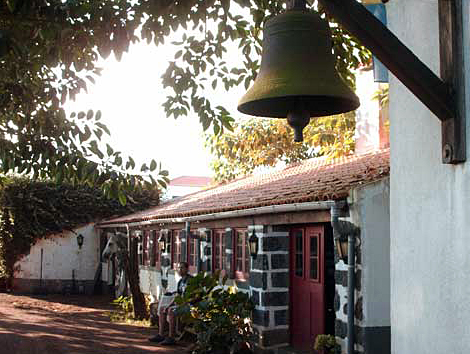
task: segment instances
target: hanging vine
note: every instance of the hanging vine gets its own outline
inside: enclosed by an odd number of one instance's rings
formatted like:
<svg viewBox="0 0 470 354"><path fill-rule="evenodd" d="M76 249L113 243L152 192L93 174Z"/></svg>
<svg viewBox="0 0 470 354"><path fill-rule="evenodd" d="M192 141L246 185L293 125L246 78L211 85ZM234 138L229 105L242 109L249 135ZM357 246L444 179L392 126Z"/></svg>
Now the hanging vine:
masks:
<svg viewBox="0 0 470 354"><path fill-rule="evenodd" d="M28 254L32 245L39 240L66 230L72 230L77 227L91 222L114 216L124 215L158 205L160 192L156 190L136 190L130 194L129 202L124 206L117 200L107 198L101 190L85 186L59 185L52 182L34 182L21 178L12 178L4 181L0 187L0 278L5 278L10 282L13 276L15 263L23 256Z"/></svg>

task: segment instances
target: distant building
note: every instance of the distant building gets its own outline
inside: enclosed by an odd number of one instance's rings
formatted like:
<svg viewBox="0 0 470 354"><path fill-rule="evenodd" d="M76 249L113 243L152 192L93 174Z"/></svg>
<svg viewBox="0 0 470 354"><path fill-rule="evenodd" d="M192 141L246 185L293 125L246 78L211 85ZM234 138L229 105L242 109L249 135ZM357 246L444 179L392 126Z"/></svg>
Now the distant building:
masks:
<svg viewBox="0 0 470 354"><path fill-rule="evenodd" d="M211 177L191 176L181 176L171 180L168 187L167 192L167 199L171 199L183 196L192 193L196 192L205 188L209 187L213 181Z"/></svg>

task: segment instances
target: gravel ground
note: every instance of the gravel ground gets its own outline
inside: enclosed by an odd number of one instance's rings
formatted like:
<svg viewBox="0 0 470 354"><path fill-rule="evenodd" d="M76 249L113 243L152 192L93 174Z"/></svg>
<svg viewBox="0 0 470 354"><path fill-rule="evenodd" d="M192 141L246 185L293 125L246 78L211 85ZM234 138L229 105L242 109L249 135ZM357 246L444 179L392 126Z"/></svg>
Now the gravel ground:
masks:
<svg viewBox="0 0 470 354"><path fill-rule="evenodd" d="M0 354L149 354L153 353L168 354L185 353L185 348L180 345L169 347L161 347L155 344L148 342L148 338L155 334L155 329L119 324L110 322L108 313L112 308L109 298L100 296L64 296L58 295L36 296L23 296L0 293Z"/></svg>

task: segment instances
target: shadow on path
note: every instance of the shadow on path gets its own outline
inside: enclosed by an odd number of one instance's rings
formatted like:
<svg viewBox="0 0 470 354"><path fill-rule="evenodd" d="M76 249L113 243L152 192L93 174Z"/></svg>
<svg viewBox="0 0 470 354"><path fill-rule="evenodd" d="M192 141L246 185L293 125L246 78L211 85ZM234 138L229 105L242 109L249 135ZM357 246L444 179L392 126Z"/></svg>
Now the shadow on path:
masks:
<svg viewBox="0 0 470 354"><path fill-rule="evenodd" d="M160 347L147 341L155 333L154 329L110 322L109 317L109 312L112 308L109 299L105 297L75 296L59 296L55 295L35 297L13 295L0 293L0 354L149 354L153 353L170 354L184 353L185 349L181 346Z"/></svg>

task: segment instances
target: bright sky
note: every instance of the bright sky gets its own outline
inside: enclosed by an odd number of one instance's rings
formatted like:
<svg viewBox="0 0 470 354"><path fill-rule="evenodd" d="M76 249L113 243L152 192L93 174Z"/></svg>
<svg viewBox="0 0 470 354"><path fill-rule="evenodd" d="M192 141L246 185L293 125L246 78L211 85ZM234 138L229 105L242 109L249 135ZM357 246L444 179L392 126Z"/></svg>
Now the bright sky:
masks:
<svg viewBox="0 0 470 354"><path fill-rule="evenodd" d="M67 104L67 112L93 109L102 111L102 122L107 125L111 132L110 146L126 155L131 155L139 166L144 162L148 163L153 159L162 163L162 168L170 171L170 179L183 175L204 176L211 176L210 162L211 158L210 151L204 148L204 139L202 135L202 127L197 116L179 117L178 119L166 118L162 104L169 93L164 91L160 83L163 74L177 49L169 43L164 46L148 45L141 43L132 46L118 63L113 54L105 61L99 64L103 69L102 75L96 81L95 85L89 84L88 94L83 93L73 102ZM222 90L213 94L214 105L222 104L235 115L237 101L243 93L243 88L228 93Z"/></svg>

